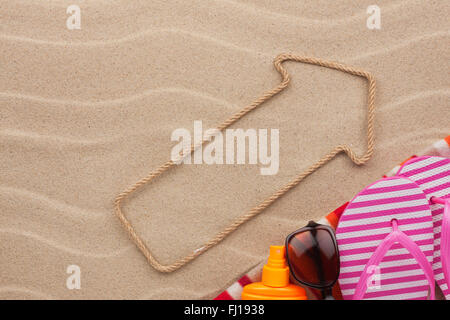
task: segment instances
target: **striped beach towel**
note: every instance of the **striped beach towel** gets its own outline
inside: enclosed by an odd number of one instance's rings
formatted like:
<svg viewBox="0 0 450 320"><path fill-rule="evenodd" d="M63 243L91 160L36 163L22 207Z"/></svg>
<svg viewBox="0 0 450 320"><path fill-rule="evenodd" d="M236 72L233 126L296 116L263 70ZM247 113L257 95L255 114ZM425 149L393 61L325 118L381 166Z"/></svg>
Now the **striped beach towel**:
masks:
<svg viewBox="0 0 450 320"><path fill-rule="evenodd" d="M266 259L243 276L215 298L215 300L240 300L243 287L250 283L261 281L262 268L266 262ZM427 155L432 156L450 157L450 135L444 139L437 141L417 155L413 155L387 173L384 177L394 176L398 171L402 164L414 157ZM330 226L336 229L339 218L346 207L348 203L347 202L321 219L318 223L325 224ZM333 294L337 300L341 298L340 291L337 284L333 290Z"/></svg>

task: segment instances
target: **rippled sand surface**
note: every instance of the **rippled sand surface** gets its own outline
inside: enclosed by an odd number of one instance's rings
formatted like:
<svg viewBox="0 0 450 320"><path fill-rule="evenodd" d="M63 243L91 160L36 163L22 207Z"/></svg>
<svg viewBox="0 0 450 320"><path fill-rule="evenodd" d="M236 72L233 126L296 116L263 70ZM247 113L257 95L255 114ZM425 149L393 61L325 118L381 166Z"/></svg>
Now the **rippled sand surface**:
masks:
<svg viewBox="0 0 450 320"><path fill-rule="evenodd" d="M282 244L286 235L311 219L318 219L351 198L355 193L411 154L449 134L450 97L448 70L450 29L448 4L444 1L380 0L376 3L381 9L381 31L366 28L367 8L373 1L338 3L322 0L296 1L243 0L179 1L116 0L74 1L1 1L0 56L0 298L15 299L49 298L72 299L132 298L136 299L211 298L267 256L269 244ZM311 176L284 198L192 263L173 274L161 274L153 270L128 238L113 212L113 198L120 192L169 158L171 147L170 135L175 128L193 128L193 120L202 120L205 128L212 127L278 83L279 77L272 64L273 57L282 52L309 55L338 61L373 72L378 82L376 121L376 148L372 161L358 168L342 155ZM286 63L293 81L287 90L235 124L233 128L280 128L280 170L276 176L261 176L255 165L180 166L134 196L125 208L138 231L159 260L167 264L194 250L244 212L258 203L338 144L347 143L360 152L365 148L366 85L364 80L317 66ZM81 30L68 30L66 9L69 4L79 4L81 11ZM75 264L81 268L81 290L68 290L66 267Z"/></svg>

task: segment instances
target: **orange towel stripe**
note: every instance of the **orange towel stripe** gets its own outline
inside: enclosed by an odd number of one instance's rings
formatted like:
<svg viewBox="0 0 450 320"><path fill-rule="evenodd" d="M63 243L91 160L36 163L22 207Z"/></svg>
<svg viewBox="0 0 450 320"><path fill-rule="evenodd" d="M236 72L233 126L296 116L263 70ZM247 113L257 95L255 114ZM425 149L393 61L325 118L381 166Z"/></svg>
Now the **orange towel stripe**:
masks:
<svg viewBox="0 0 450 320"><path fill-rule="evenodd" d="M448 136L444 139L450 147L450 135Z"/></svg>

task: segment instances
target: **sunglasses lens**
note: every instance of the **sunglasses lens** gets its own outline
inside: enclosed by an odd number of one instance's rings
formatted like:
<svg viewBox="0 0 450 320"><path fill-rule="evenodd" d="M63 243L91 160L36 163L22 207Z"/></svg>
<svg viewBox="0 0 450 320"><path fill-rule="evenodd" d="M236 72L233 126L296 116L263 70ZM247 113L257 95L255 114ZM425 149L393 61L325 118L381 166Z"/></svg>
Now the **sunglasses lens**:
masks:
<svg viewBox="0 0 450 320"><path fill-rule="evenodd" d="M291 271L296 278L308 284L323 287L331 286L338 276L338 258L333 238L329 231L318 228L313 230L301 232L291 237L288 243L288 258L290 262Z"/></svg>

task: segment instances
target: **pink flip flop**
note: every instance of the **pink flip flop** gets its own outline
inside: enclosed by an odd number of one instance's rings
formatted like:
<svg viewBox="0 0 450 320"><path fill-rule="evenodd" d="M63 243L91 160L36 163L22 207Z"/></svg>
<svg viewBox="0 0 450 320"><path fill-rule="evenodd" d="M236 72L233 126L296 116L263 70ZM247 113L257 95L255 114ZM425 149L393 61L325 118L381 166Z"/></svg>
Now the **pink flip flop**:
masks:
<svg viewBox="0 0 450 320"><path fill-rule="evenodd" d="M397 174L399 176L403 176L417 183L430 201L433 219L434 241L434 256L432 266L435 275L435 279L447 300L450 300L450 292L449 288L450 284L450 159L441 157L430 156L413 158L401 166Z"/></svg>
<svg viewBox="0 0 450 320"><path fill-rule="evenodd" d="M356 196L347 206L339 221L336 233L340 257L340 271L339 282L343 297L348 300L373 299L406 300L413 299L434 299L435 289L434 275L431 266L434 251L432 217L429 203L425 195L415 182L402 177L392 177L382 179L368 186Z"/></svg>

